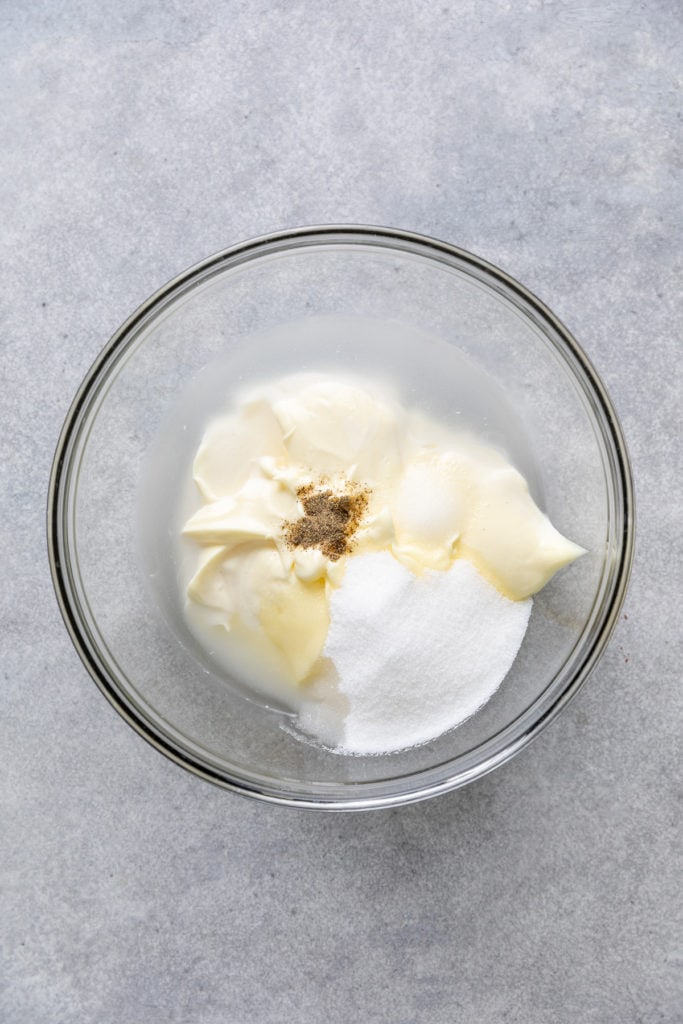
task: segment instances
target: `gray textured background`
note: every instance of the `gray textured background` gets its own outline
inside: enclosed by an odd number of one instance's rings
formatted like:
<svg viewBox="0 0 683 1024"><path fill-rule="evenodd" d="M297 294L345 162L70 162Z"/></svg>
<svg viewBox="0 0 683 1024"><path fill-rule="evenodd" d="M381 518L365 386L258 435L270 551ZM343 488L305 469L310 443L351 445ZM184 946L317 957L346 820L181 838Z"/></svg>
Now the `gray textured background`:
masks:
<svg viewBox="0 0 683 1024"><path fill-rule="evenodd" d="M0 1017L4 1024L280 1024L284 1021L510 1024L668 1022L683 1021L683 945L675 886L681 863L679 786L682 455L681 429L681 10L677 0L398 2L123 0L115 4L4 1L0 10L2 77L0 148L2 280L2 735L2 975ZM610 388L630 443L639 497L639 548L626 611L600 668L562 718L512 764L461 792L398 811L337 817L263 806L204 785L162 758L129 730L91 684L62 627L49 583L44 542L44 504L52 451L72 394L105 340L132 309L174 273L227 244L279 227L332 220L390 224L432 234L476 251L526 283L573 328Z"/></svg>

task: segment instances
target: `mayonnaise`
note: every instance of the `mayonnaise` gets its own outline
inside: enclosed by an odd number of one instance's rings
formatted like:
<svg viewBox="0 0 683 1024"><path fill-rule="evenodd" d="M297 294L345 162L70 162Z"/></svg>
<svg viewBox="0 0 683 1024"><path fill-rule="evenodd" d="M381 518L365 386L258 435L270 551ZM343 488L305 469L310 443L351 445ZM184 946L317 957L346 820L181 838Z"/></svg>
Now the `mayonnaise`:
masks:
<svg viewBox="0 0 683 1024"><path fill-rule="evenodd" d="M506 597L519 601L540 590L556 571L576 559L584 550L561 535L534 503L524 479L501 454L464 434L451 433L421 414L411 413L390 399L343 380L315 375L296 375L248 395L233 414L214 421L206 431L193 465L194 479L204 504L186 523L182 534L197 545L197 568L186 590L192 613L264 654L284 682L297 687L309 679L324 647L329 624L329 596L342 580L347 561L356 554L386 550L414 573L449 569L457 558L466 558ZM303 516L302 489L309 485L337 495L362 486L368 504L342 556L328 558L318 546L291 546L285 527Z"/></svg>

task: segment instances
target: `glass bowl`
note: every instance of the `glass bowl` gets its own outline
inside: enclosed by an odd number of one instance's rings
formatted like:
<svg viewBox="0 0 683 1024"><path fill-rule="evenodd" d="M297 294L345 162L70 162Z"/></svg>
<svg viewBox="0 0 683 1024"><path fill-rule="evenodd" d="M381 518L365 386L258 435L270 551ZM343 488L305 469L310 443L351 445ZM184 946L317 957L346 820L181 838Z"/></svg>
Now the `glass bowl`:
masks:
<svg viewBox="0 0 683 1024"><path fill-rule="evenodd" d="M396 805L439 794L470 782L509 760L564 708L595 666L617 621L631 568L634 524L631 472L619 422L601 381L571 334L541 302L507 275L476 256L443 242L397 230L356 225L293 229L233 246L184 272L150 298L118 330L89 371L68 413L57 447L49 489L48 544L53 582L65 622L82 661L103 693L131 726L171 759L208 781L267 801L323 809L363 809ZM513 668L494 697L467 722L425 745L383 756L346 756L298 739L283 714L252 699L199 656L183 630L171 553L173 525L169 510L202 432L202 415L227 407L230 388L251 379L322 366L365 370L400 366L409 399L420 402L429 391L434 409L456 415L467 406L480 432L508 448L555 526L589 552L536 595L529 629ZM470 376L489 383L481 410L468 392ZM434 339L454 362L432 363L430 346ZM380 351L366 342L374 326L386 342ZM141 513L141 480L147 480L147 502Z"/></svg>

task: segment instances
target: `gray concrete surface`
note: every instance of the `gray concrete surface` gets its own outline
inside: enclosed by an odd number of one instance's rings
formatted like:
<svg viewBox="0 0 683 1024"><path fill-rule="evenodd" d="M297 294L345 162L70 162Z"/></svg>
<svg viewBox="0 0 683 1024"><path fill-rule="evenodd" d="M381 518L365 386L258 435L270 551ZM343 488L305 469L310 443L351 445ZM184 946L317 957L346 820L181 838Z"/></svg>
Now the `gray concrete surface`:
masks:
<svg viewBox="0 0 683 1024"><path fill-rule="evenodd" d="M680 881L681 483L681 9L676 0L397 2L122 0L116 4L9 0L2 5L0 143L2 283L2 649L1 1020L6 1024L280 1024L284 1021L511 1024L669 1024L683 1020L683 944L676 888ZM50 585L44 543L44 509L51 454L68 404L85 371L113 330L156 287L195 260L236 241L279 227L333 220L389 224L429 233L474 250L528 284L572 328L601 372L620 413L630 446L639 497L639 549L625 612L604 661L564 716L510 765L461 792L406 809L369 815L328 816L258 805L200 783L151 749L120 720L87 677L62 626Z"/></svg>

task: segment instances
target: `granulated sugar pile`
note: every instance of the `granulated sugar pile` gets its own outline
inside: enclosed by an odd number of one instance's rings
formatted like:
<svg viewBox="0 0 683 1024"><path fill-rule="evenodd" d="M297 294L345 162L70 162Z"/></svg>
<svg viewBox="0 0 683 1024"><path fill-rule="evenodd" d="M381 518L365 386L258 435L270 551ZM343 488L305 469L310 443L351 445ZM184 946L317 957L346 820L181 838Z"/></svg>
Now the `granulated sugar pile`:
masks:
<svg viewBox="0 0 683 1024"><path fill-rule="evenodd" d="M326 677L314 687L299 714L299 726L325 743L347 753L366 754L387 753L427 742L466 720L494 694L512 665L524 637L533 601L512 601L503 596L481 576L469 561L459 558L447 572L428 571L417 577L387 552L361 555L349 561L341 586L331 595L330 626L323 654L327 660Z"/></svg>

